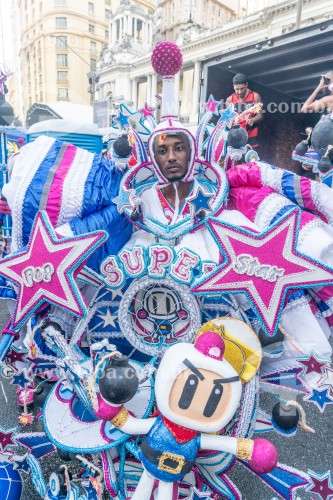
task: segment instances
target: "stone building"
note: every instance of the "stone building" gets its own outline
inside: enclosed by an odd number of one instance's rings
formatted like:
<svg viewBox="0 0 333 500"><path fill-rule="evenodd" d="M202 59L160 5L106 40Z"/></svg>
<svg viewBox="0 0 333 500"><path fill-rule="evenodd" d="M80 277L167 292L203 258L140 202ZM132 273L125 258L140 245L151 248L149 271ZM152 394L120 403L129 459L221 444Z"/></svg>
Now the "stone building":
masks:
<svg viewBox="0 0 333 500"><path fill-rule="evenodd" d="M213 94L216 99L225 99L232 91L232 78L235 73L244 72L248 76L250 86L261 93L265 104L271 102L276 104L277 110L271 121L265 119L262 129L278 135L284 130L290 141L299 141L298 135L303 123L296 109L291 119L300 125L290 131L290 103L300 104L312 91L321 73L332 69L331 53L333 26L333 10L328 9L326 0L280 1L261 0L232 2L238 7L233 12L228 2L216 2L212 0L193 0L188 5L186 0L162 0L158 5L153 21L153 31L145 31L153 36L145 39L145 49L134 51L134 46L139 47L131 34L124 33L122 42L119 38L115 47L111 39L105 52L113 55L100 61L100 91L97 96L98 101L109 99L111 112L121 102L126 102L134 109L142 107L145 102L154 107L157 103L155 96L161 91L159 79L153 72L150 62L151 48L159 41L169 37L181 47L184 59L182 70L176 77L176 97L179 103L180 119L191 128L195 127L209 95ZM207 11L215 6L215 16L218 21L204 25L197 15L199 5L205 5ZM181 18L169 16L173 9L177 12L179 8L190 13L186 23L187 14ZM223 14L221 18L216 10L218 3ZM151 23L150 12L145 22ZM281 111L279 103L284 105L285 109ZM114 23L115 14L109 22ZM269 128L274 121L274 129Z"/></svg>
<svg viewBox="0 0 333 500"><path fill-rule="evenodd" d="M32 104L41 102L68 101L79 104L90 104L91 96L87 91L88 81L86 76L90 69L94 71L102 48L107 42L109 35L109 17L111 9L111 0L96 0L85 2L78 0L16 0L19 12L21 31L21 46L20 51L22 78L23 111L24 115Z"/></svg>

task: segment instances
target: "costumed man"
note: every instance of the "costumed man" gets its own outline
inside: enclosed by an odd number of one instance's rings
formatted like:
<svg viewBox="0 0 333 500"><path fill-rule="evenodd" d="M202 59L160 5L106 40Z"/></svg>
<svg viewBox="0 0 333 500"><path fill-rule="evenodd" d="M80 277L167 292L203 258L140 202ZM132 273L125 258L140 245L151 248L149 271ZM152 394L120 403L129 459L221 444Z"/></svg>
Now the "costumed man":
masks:
<svg viewBox="0 0 333 500"><path fill-rule="evenodd" d="M169 226L175 225L188 216L191 211L191 201L203 187L193 175L195 143L193 138L190 143L191 134L178 121L168 120L159 124L150 138L149 147L156 174L160 180L152 187L140 194L145 216L151 215L162 224ZM329 328L323 318L319 320L314 316L307 300L302 294L296 294L286 306L280 322L283 327L305 352L315 351L319 355L328 359L331 355L331 348L327 338L330 334ZM221 207L216 215L222 221L256 231L267 228L257 226L258 220L251 220L246 215L252 215L258 204L274 196L274 209L287 210L296 205L266 186L251 186L250 172L245 186L240 184L235 170L228 175L234 185L230 190L230 200L227 207ZM134 232L126 246L131 248L137 245L147 246L155 242L173 244L176 251L182 248L188 248L200 255L201 260L219 262L219 250L208 229L204 226L177 238L165 240L160 236L157 240L153 233L141 229ZM332 242L325 249L321 243L319 253L326 262L333 262L333 230L327 226L321 230L317 225L316 229ZM285 366L294 361L295 353L293 346L288 350L286 341L285 356ZM239 296L240 302L245 309L250 308L244 296ZM307 237L307 243L300 246L309 248L311 238ZM271 223L277 212L273 211ZM280 358L277 363L282 364Z"/></svg>
<svg viewBox="0 0 333 500"><path fill-rule="evenodd" d="M246 110L253 107L254 105L262 102L261 96L256 92L249 89L247 79L244 74L238 73L233 78L233 85L235 92L228 97L226 101L226 108L232 103L236 112L240 115L244 115L244 119L240 118L238 123L247 131L248 137L248 143L252 148L256 148L259 146L259 142L258 138L259 130L258 124L263 120L263 112L259 107L257 111L251 111L251 113L246 113Z"/></svg>
<svg viewBox="0 0 333 500"><path fill-rule="evenodd" d="M292 208L299 208L301 215L301 228L297 249L327 264L333 263L333 229L317 216L301 211L297 204L297 198L288 192L279 189L278 184L284 172L263 163L259 164L242 165L228 173L230 200L227 205L228 184L224 172L218 169L217 178L211 183L207 164L203 165L196 156L196 142L190 131L178 121L174 103L170 99L172 92L169 88L171 81L169 77L163 81L167 88L163 93L162 108L162 120L152 133L148 145L151 162L130 170L122 179L122 189L126 190L133 186L136 197L141 201L141 221L137 224L140 229L134 232L125 248L132 248L137 245L147 246L153 243L168 243L178 251L185 247L197 253L203 261L220 263L220 253L218 247L206 226L199 221L210 213L221 220L237 226L260 232L265 230L281 216ZM318 309L314 315L311 309L312 305L301 291L290 295L279 323L293 341L286 343L284 358L276 360L276 367L296 365L293 340L300 348L307 355L312 351L325 358L330 358L332 351L328 339L330 335L330 326ZM154 181L140 183L136 177L149 167L149 179L155 175ZM252 309L244 295L237 295L237 299L244 309ZM324 194L327 211L333 211L330 204ZM188 228L181 233L178 228L183 225ZM311 201L303 199L304 208ZM215 198L224 193L218 204ZM192 215L192 226L189 221Z"/></svg>

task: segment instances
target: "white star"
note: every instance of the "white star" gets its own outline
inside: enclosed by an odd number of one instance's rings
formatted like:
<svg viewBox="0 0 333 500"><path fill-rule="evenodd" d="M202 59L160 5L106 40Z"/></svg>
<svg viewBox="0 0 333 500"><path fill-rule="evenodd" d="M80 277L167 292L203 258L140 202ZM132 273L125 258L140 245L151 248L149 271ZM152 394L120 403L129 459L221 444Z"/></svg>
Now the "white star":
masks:
<svg viewBox="0 0 333 500"><path fill-rule="evenodd" d="M187 500L192 500L196 497L194 497L195 494L197 498L200 498L208 500L212 497L210 495L211 491L201 492L195 487L193 487L193 488L190 495Z"/></svg>
<svg viewBox="0 0 333 500"><path fill-rule="evenodd" d="M117 320L118 316L119 315L113 315L111 314L109 309L108 308L105 315L98 315L98 317L102 319L104 322L104 328L109 325L115 328L115 321Z"/></svg>
<svg viewBox="0 0 333 500"><path fill-rule="evenodd" d="M115 290L111 290L112 297L112 301L114 301L115 298L119 295L121 299L123 297L123 293L122 293L121 289L117 289Z"/></svg>
<svg viewBox="0 0 333 500"><path fill-rule="evenodd" d="M323 376L320 380L318 384L318 386L330 386L333 390L333 368L326 367L324 368L325 372Z"/></svg>

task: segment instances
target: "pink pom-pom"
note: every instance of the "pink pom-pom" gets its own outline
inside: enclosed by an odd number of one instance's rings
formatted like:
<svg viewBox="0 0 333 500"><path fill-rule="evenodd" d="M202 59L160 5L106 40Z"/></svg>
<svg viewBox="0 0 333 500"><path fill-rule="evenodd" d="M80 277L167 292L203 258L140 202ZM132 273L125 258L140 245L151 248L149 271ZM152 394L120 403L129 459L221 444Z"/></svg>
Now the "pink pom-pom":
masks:
<svg viewBox="0 0 333 500"><path fill-rule="evenodd" d="M183 61L183 57L180 49L174 42L165 41L157 44L154 49L151 56L151 60L152 66L156 73L162 76L170 76L174 75L179 72L182 66Z"/></svg>
<svg viewBox="0 0 333 500"><path fill-rule="evenodd" d="M254 440L254 446L251 460L248 462L250 466L255 472L260 473L268 473L272 471L276 466L278 461L278 454L276 449L274 445L269 441L265 439L259 438Z"/></svg>

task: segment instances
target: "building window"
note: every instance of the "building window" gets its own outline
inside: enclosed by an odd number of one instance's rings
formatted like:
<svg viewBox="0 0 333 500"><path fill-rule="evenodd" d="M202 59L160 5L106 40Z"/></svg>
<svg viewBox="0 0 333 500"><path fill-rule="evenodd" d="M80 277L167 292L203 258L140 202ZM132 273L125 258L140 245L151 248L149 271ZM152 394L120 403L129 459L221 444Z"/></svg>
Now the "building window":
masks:
<svg viewBox="0 0 333 500"><path fill-rule="evenodd" d="M111 6L111 0L105 0L105 4Z"/></svg>
<svg viewBox="0 0 333 500"><path fill-rule="evenodd" d="M68 100L68 89L66 88L58 88L58 100Z"/></svg>
<svg viewBox="0 0 333 500"><path fill-rule="evenodd" d="M42 41L38 40L38 45L37 43L38 48L37 49L38 53L41 53L41 42Z"/></svg>
<svg viewBox="0 0 333 500"><path fill-rule="evenodd" d="M66 6L67 4L67 0L55 0L55 6Z"/></svg>
<svg viewBox="0 0 333 500"><path fill-rule="evenodd" d="M67 49L67 36L57 36L56 39L56 48L59 49Z"/></svg>
<svg viewBox="0 0 333 500"><path fill-rule="evenodd" d="M94 4L92 2L88 2L88 14L93 15L94 13Z"/></svg>
<svg viewBox="0 0 333 500"><path fill-rule="evenodd" d="M139 20L138 18L137 23L137 39L140 40L141 40L142 36L142 32L143 24L142 20Z"/></svg>
<svg viewBox="0 0 333 500"><path fill-rule="evenodd" d="M97 60L95 59L90 59L90 67L91 71L95 71L97 67Z"/></svg>
<svg viewBox="0 0 333 500"><path fill-rule="evenodd" d="M111 16L111 12L110 9L105 9L105 19L108 20L109 20Z"/></svg>
<svg viewBox="0 0 333 500"><path fill-rule="evenodd" d="M67 28L67 18L65 17L56 17L56 28Z"/></svg>
<svg viewBox="0 0 333 500"><path fill-rule="evenodd" d="M39 84L42 85L42 74L39 74Z"/></svg>
<svg viewBox="0 0 333 500"><path fill-rule="evenodd" d="M108 41L109 35L109 31L107 30L105 30L105 40Z"/></svg>
<svg viewBox="0 0 333 500"><path fill-rule="evenodd" d="M97 53L97 47L96 42L91 41L90 44L90 54L92 55L96 55Z"/></svg>
<svg viewBox="0 0 333 500"><path fill-rule="evenodd" d="M57 54L57 67L60 68L67 68L68 66L68 61L67 54Z"/></svg>
<svg viewBox="0 0 333 500"><path fill-rule="evenodd" d="M40 102L44 101L43 100L43 93L44 92L40 91Z"/></svg>
<svg viewBox="0 0 333 500"><path fill-rule="evenodd" d="M95 26L91 24L88 25L88 30L90 33L94 33L95 31Z"/></svg>
<svg viewBox="0 0 333 500"><path fill-rule="evenodd" d="M58 71L57 74L57 81L60 83L68 83L68 72L66 71Z"/></svg>

